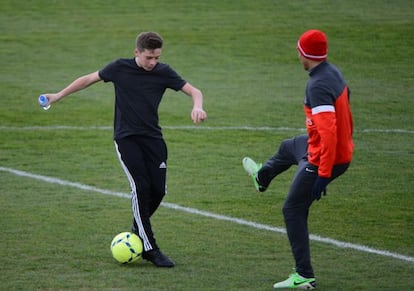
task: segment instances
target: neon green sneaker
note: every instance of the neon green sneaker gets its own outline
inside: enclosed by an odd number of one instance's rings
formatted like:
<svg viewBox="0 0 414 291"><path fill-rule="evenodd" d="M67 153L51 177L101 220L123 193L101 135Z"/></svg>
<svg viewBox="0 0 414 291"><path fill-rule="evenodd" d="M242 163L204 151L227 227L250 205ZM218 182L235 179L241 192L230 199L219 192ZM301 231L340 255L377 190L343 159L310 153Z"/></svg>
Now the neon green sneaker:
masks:
<svg viewBox="0 0 414 291"><path fill-rule="evenodd" d="M243 166L246 172L251 176L255 187L257 191L262 192L266 191L266 187L263 186L259 184L257 176L258 171L261 169L262 165L261 163L257 163L250 158L248 157L244 157L242 161Z"/></svg>
<svg viewBox="0 0 414 291"><path fill-rule="evenodd" d="M314 278L305 278L300 275L296 272L289 276L289 278L284 281L279 282L274 284L273 287L276 288L283 288L300 289L311 290L316 288L316 279Z"/></svg>

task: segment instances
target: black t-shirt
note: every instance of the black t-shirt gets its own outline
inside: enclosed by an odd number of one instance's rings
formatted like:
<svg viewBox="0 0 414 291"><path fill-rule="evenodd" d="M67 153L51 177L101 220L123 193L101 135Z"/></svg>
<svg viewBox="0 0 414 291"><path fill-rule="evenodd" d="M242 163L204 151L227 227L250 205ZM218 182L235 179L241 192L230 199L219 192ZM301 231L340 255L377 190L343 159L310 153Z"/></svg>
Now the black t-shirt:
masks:
<svg viewBox="0 0 414 291"><path fill-rule="evenodd" d="M168 87L176 91L181 90L186 83L169 65L161 63L157 64L152 71L147 71L137 65L134 59L119 59L109 64L99 71L100 78L105 82L110 82L114 83L115 95L114 132L114 139L122 138L131 135L137 135L158 138L162 138L162 133L159 125L158 108L164 93Z"/></svg>

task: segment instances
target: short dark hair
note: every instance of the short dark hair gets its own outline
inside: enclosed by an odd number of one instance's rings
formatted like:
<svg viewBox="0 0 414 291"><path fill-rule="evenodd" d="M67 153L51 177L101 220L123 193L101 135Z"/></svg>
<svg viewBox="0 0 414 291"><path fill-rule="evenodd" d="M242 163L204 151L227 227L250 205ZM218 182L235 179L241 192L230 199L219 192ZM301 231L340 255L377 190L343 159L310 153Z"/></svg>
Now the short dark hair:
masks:
<svg viewBox="0 0 414 291"><path fill-rule="evenodd" d="M163 43L163 39L162 38L158 33L154 32L142 32L137 36L136 41L136 48L141 52L145 50L145 49L152 50L162 48Z"/></svg>

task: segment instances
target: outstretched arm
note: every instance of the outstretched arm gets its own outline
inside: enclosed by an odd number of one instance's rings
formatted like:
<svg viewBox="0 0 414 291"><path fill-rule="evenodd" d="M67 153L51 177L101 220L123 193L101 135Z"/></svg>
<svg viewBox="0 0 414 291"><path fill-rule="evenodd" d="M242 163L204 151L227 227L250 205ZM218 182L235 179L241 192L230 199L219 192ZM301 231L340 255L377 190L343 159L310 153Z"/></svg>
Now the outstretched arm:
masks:
<svg viewBox="0 0 414 291"><path fill-rule="evenodd" d="M205 120L207 118L207 114L206 113L203 109L203 96L201 91L189 83L186 83L181 90L186 94L192 97L193 101L193 108L191 114L192 121L196 124L200 122Z"/></svg>
<svg viewBox="0 0 414 291"><path fill-rule="evenodd" d="M66 96L83 89L99 81L101 81L98 71L91 73L80 77L75 80L66 87L57 93L42 94L45 95L48 99L50 104L54 103L58 101Z"/></svg>

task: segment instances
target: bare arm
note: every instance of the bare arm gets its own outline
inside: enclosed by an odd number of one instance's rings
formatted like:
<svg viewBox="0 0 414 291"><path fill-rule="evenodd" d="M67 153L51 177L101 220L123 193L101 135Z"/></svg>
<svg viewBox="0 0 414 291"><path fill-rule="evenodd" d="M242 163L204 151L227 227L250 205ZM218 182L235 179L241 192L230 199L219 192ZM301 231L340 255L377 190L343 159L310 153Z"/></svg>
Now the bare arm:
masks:
<svg viewBox="0 0 414 291"><path fill-rule="evenodd" d="M66 96L78 91L79 91L101 80L99 76L98 71L91 73L80 77L75 80L66 87L57 93L49 94L42 94L44 95L49 99L49 103L54 103L58 101Z"/></svg>
<svg viewBox="0 0 414 291"><path fill-rule="evenodd" d="M207 118L207 114L206 113L203 109L203 96L201 91L189 83L186 83L181 90L186 94L192 97L193 101L193 108L191 114L192 121L196 124L200 122L205 120Z"/></svg>

